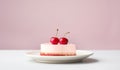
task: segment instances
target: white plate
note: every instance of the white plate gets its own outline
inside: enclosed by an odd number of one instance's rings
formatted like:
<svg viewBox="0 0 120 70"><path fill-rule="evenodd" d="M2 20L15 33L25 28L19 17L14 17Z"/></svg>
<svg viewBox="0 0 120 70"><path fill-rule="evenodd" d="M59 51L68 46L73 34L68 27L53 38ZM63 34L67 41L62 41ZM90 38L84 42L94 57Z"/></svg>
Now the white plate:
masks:
<svg viewBox="0 0 120 70"><path fill-rule="evenodd" d="M90 51L81 50L77 50L76 52L76 56L40 56L40 51L36 50L34 51L27 52L27 56L31 58L35 61L38 62L51 63L64 63L73 62L77 62L82 60L88 57L94 53Z"/></svg>

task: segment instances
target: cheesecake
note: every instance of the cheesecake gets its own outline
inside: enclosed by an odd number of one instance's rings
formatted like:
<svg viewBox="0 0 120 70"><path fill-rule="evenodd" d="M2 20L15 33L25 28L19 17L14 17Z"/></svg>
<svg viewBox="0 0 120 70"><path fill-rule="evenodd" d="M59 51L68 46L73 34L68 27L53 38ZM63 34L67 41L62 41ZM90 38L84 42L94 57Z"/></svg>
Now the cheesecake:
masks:
<svg viewBox="0 0 120 70"><path fill-rule="evenodd" d="M50 43L42 43L44 44L40 44L40 49L41 47L40 54L42 56L75 56L76 54L76 48L75 44L67 44L63 45L61 44L54 45Z"/></svg>

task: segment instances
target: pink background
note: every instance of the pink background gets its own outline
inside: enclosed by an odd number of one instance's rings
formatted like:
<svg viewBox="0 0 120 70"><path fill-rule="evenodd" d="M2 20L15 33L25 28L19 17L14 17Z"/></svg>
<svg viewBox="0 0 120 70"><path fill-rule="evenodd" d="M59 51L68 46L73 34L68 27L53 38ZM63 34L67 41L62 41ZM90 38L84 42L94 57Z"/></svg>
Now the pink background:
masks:
<svg viewBox="0 0 120 70"><path fill-rule="evenodd" d="M49 42L50 37L54 36L55 35L57 26L60 30L59 34L60 38L62 36L64 32L66 32L70 31L71 33L67 36L69 39L70 43L72 43L76 44L77 48L77 49L81 49L100 50L104 49L109 50L116 49L120 49L120 0L0 0L0 49L39 49L40 42L41 43Z"/></svg>

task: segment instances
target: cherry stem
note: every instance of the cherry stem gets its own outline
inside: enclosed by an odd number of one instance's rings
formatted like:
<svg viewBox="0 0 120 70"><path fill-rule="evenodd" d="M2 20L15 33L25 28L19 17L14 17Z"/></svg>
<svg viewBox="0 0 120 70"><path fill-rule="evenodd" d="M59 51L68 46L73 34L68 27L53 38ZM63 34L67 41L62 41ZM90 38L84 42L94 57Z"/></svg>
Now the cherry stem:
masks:
<svg viewBox="0 0 120 70"><path fill-rule="evenodd" d="M59 35L58 34L59 29L57 27L57 31L55 36Z"/></svg>
<svg viewBox="0 0 120 70"><path fill-rule="evenodd" d="M67 32L63 35L65 36L71 32Z"/></svg>

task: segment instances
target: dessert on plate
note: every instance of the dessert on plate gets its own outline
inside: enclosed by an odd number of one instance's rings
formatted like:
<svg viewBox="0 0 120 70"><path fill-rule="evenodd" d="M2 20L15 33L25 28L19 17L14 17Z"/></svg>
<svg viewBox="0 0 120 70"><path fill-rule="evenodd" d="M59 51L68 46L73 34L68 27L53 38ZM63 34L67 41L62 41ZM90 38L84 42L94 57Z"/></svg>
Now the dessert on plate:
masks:
<svg viewBox="0 0 120 70"><path fill-rule="evenodd" d="M58 32L58 28L57 31L56 36L52 37L51 36L50 43L44 43L40 44L40 49L41 47L40 54L42 56L75 56L76 54L76 48L75 44L72 44L68 43L68 40L65 36L60 38L57 37ZM67 32L66 34L65 32L65 35L69 33L71 32Z"/></svg>

